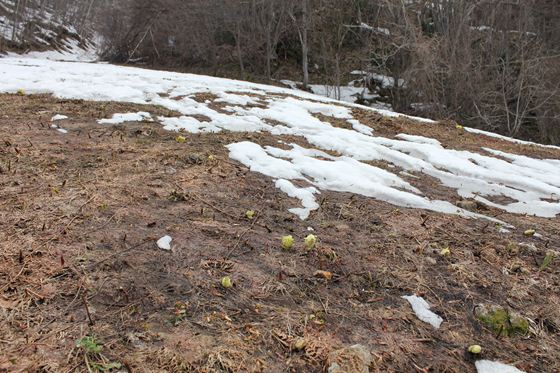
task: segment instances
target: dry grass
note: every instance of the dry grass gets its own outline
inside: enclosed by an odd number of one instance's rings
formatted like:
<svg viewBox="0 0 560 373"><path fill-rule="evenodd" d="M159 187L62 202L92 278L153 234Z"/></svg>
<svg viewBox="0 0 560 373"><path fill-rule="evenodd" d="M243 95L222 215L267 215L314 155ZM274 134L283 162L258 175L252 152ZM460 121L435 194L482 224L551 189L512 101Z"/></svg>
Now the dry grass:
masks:
<svg viewBox="0 0 560 373"><path fill-rule="evenodd" d="M520 228L511 235L499 235L489 223L422 211L402 209L367 198L343 193L322 193L321 207L304 225L286 210L295 202L276 190L271 181L229 160L225 144L246 139L272 145L278 140L267 134L238 134L186 135L187 143L177 144L175 136L152 123L132 123L120 126L99 126L94 120L114 113L139 110L131 105L62 101L43 96L23 97L0 94L0 256L0 372L71 372L95 370L96 364L120 363L124 369L135 372L238 372L323 371L329 351L359 342L373 352L372 372L474 372L473 359L464 351L472 342L484 346L484 357L514 364L528 372L560 372L560 301L558 260L540 271L547 250L559 248L559 220L500 215ZM500 337L477 321L472 312L478 303L494 302L522 313L532 321L528 336ZM401 295L422 294L445 320L438 331L419 321ZM487 146L540 156L550 154L546 151L465 135L460 145L469 150ZM372 118L367 123L388 137L403 132L422 134L420 127L402 120ZM453 127L433 125L423 134L440 139L445 145L458 145ZM70 132L65 136L50 128L49 118L60 112L73 118L63 124ZM321 241L316 251L304 252L301 242L312 225ZM87 352L75 343L85 336L94 336L104 348L98 353ZM295 235L299 247L290 253L279 248L279 238L285 234ZM155 240L166 234L173 236L173 252L157 250ZM544 240L523 237L523 229L537 226ZM219 286L221 276L232 276L235 287L226 291ZM335 273L332 282L314 277L316 269ZM448 259L438 256L440 248L451 246L452 254ZM297 338L305 338L306 347L297 351L292 345ZM257 218L250 222L243 217L248 209L257 210ZM141 107L146 111L167 115L161 108ZM450 189L433 191L452 200ZM430 180L422 177L425 188L429 190Z"/></svg>

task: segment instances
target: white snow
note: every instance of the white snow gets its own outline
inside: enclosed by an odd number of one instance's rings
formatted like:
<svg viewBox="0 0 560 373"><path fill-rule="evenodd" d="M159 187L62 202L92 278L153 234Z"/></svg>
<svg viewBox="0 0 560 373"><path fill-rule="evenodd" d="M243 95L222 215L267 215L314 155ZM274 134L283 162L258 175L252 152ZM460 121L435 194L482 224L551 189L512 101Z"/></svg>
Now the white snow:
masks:
<svg viewBox="0 0 560 373"><path fill-rule="evenodd" d="M51 128L55 129L59 132L65 134L69 133L68 132L66 129L62 128L57 125L53 125L55 124L51 125Z"/></svg>
<svg viewBox="0 0 560 373"><path fill-rule="evenodd" d="M310 84L309 87L313 93L319 95L331 98L336 98L338 94L339 100L350 103L355 103L359 96L367 100L373 101L381 97L377 94L373 94L369 92L367 88L361 87L356 87L349 83L349 85L336 87L337 86L328 85Z"/></svg>
<svg viewBox="0 0 560 373"><path fill-rule="evenodd" d="M384 88L390 88L395 86L395 79L392 77L386 75L375 73L369 73L368 76L372 79L376 81ZM397 86L400 87L406 87L406 82L402 79L398 79L397 82Z"/></svg>
<svg viewBox="0 0 560 373"><path fill-rule="evenodd" d="M242 95L232 94L225 92L218 92L218 98L214 102L222 102L235 105L245 106L250 105L256 105L259 103L253 97L246 95Z"/></svg>
<svg viewBox="0 0 560 373"><path fill-rule="evenodd" d="M161 249L168 251L172 250L171 249L171 245L172 239L170 236L166 235L158 240L157 242L157 246Z"/></svg>
<svg viewBox="0 0 560 373"><path fill-rule="evenodd" d="M421 144L424 144L433 145L437 147L441 148L441 143L437 140L421 136L410 135L404 134L399 134L394 137L407 141L414 142Z"/></svg>
<svg viewBox="0 0 560 373"><path fill-rule="evenodd" d="M391 33L389 29L381 27L377 27L377 30L378 32L386 35L389 36L391 35Z"/></svg>
<svg viewBox="0 0 560 373"><path fill-rule="evenodd" d="M352 128L358 132L363 133L361 134L370 135L370 137L373 133L373 129L367 126L362 124L357 120L353 119L349 119L348 121L352 126Z"/></svg>
<svg viewBox="0 0 560 373"><path fill-rule="evenodd" d="M80 62L95 62L98 58L97 51L94 47L82 48L76 39L72 39L66 42L66 50L31 51L20 55L12 52L8 53L8 56L15 58L20 58L43 59L55 61ZM45 44L49 44L46 41Z"/></svg>
<svg viewBox="0 0 560 373"><path fill-rule="evenodd" d="M132 122L153 121L151 114L147 112L139 112L135 113L114 114L111 119L104 119L98 120L98 124L120 124L126 122Z"/></svg>
<svg viewBox="0 0 560 373"><path fill-rule="evenodd" d="M7 0L2 0L0 3L0 13L8 15L9 17L0 15L0 37L11 41L13 36L14 41L19 42L23 41L25 33L25 42L39 43L50 48L57 48L46 51L31 51L20 55L15 53L8 53L9 56L64 61L78 61L91 62L97 60L97 52L95 46L86 41L80 43L76 28L66 24L68 20L62 19L55 15L55 9L51 6L47 4L42 4L39 8L26 3L15 5L11 2ZM24 13L25 22L16 22L15 35L11 35L14 29L13 14L15 8L20 8L19 11ZM64 31L65 36L57 41L57 45L53 45L51 39L57 39L57 35L60 31Z"/></svg>
<svg viewBox="0 0 560 373"><path fill-rule="evenodd" d="M434 327L434 328L438 329L443 321L441 317L430 310L430 305L421 297L414 295L409 296L403 296L402 298L406 299L410 304L417 317L422 321L428 323Z"/></svg>
<svg viewBox="0 0 560 373"><path fill-rule="evenodd" d="M116 66L107 64L73 63L9 57L0 59L0 92L51 93L57 97L101 101L113 101L158 105L180 113L178 117L157 117L166 130L211 133L224 131L247 132L267 132L275 136L286 135L302 138L308 145L302 147L295 144L280 143L276 148L246 141L228 145L230 157L251 169L274 179L276 187L288 195L299 200L301 205L289 210L303 219L318 208L316 197L320 192L327 191L355 193L404 207L424 209L450 214L489 219L507 227L504 222L461 209L453 204L457 196L450 201L426 198L417 178L423 174L435 179L443 186L454 189L460 198L470 198L508 212L550 217L560 214L560 159L539 159L482 148L480 153L444 148L437 139L403 133L391 138L380 136L353 116L352 108L370 110L385 116L398 117L398 113L345 103L299 91L219 78ZM100 123L153 120L148 112L117 114L110 119L101 119ZM193 95L209 93L228 105L222 112L209 107L209 102L198 102ZM317 118L317 114L343 121L348 125L339 126ZM505 197L512 202L497 203L493 197ZM426 133L430 133L430 120L420 118L427 126ZM406 181L401 176L415 175Z"/></svg>
<svg viewBox="0 0 560 373"><path fill-rule="evenodd" d="M475 365L478 373L526 373L520 370L513 366L504 364L500 362L496 362L487 360L479 360L475 362Z"/></svg>
<svg viewBox="0 0 560 373"><path fill-rule="evenodd" d="M358 27L366 30L375 31L377 32L388 36L392 34L391 33L389 29L381 27L373 27L363 22L362 21Z"/></svg>
<svg viewBox="0 0 560 373"><path fill-rule="evenodd" d="M313 187L303 188L299 188L289 181L284 179L280 179L276 181L276 187L291 197L296 198L300 200L304 208L292 208L288 210L299 217L302 221L309 217L311 211L317 210L320 206L315 200L314 194L319 193L317 189Z"/></svg>
<svg viewBox="0 0 560 373"><path fill-rule="evenodd" d="M59 114L57 114L51 118L51 121L58 121L68 119L68 116Z"/></svg>
<svg viewBox="0 0 560 373"><path fill-rule="evenodd" d="M395 78L382 74L365 71L359 70L355 70L350 73L352 75L365 77L371 79L375 81L383 88L389 88L394 87L395 83ZM406 87L406 82L402 79L398 79L397 84L398 87Z"/></svg>
<svg viewBox="0 0 560 373"><path fill-rule="evenodd" d="M471 133L480 134L486 136L495 138L514 143L525 145L537 146L547 148L560 150L559 146L541 144L528 141L521 140L505 136L498 134L477 129L468 127L464 127L464 130Z"/></svg>
<svg viewBox="0 0 560 373"><path fill-rule="evenodd" d="M370 102L369 106L373 108L384 110L390 110L392 105L379 101L380 95L376 93L372 93L366 88L362 86L355 86L353 81L346 85L338 86L329 85L311 84L307 86L314 94L330 98L335 98L338 96L338 100L350 103L355 103L360 97ZM304 92L297 87L302 83L289 80L280 80L280 82L294 90L298 90L300 92Z"/></svg>

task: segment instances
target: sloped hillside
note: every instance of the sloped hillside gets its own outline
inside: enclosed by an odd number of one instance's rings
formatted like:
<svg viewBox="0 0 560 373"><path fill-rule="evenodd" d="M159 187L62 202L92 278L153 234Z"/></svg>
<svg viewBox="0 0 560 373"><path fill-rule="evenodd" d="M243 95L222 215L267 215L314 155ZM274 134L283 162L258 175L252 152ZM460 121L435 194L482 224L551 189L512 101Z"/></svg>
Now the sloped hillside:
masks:
<svg viewBox="0 0 560 373"><path fill-rule="evenodd" d="M16 52L47 51L71 54L92 49L92 45L88 38L81 36L73 25L57 16L51 8L46 5L44 1L28 1L24 2L9 0L0 0L0 52L12 51Z"/></svg>
<svg viewBox="0 0 560 373"><path fill-rule="evenodd" d="M557 372L560 368L560 295L559 280L560 148L512 140L449 123L410 117L280 88L224 79L97 64L55 62L35 59L0 58L0 134L3 141L0 152L0 240L3 244L0 277L0 368L9 371L87 371L322 372Z"/></svg>

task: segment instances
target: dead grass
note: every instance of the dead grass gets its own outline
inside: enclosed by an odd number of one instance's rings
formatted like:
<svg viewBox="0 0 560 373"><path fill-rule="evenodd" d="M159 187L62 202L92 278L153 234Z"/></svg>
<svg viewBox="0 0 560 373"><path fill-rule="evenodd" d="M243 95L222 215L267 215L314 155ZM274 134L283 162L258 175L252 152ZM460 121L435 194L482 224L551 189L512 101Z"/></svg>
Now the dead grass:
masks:
<svg viewBox="0 0 560 373"><path fill-rule="evenodd" d="M501 235L487 222L448 216L425 211L402 209L367 198L343 193L322 192L321 207L304 225L286 210L295 202L276 190L271 181L229 160L225 144L246 139L276 145L276 139L267 134L236 134L186 135L187 143L177 144L175 136L153 123L133 123L117 126L99 126L94 120L119 112L138 111L133 105L63 101L44 96L22 97L0 94L0 258L0 372L53 372L87 371L97 364L120 363L126 371L271 372L323 371L329 351L360 342L374 353L371 372L474 372L473 359L464 350L473 342L484 346L483 357L511 363L528 372L560 372L560 268L557 260L544 270L539 270L548 249L558 250L560 235L559 220L501 214L520 229L509 235ZM402 132L436 137L446 145L478 150L482 145L522 154L559 157L545 149L534 149L468 135L456 136L455 128L441 124L424 127L403 120L370 118L363 114L360 119L387 137ZM517 311L532 320L529 336L500 337L477 321L472 312L476 304L494 302ZM422 294L445 320L439 331L418 320L401 295ZM99 354L87 353L75 343L85 336L94 336L104 348ZM73 118L63 124L70 132L65 136L50 128L49 118L59 112ZM317 250L306 252L300 243L313 225L320 240ZM279 247L280 236L291 233L298 243L295 251L287 252ZM172 253L156 249L155 240L166 234L173 236ZM545 239L527 238L521 232L536 226ZM230 275L236 285L230 290L221 289L220 277ZM318 269L335 274L329 282L313 276ZM161 108L141 106L141 110L168 116ZM292 348L297 337L308 341L302 350ZM251 222L243 217L250 208L258 213ZM439 257L440 249L450 246L451 257ZM433 192L453 200L450 189ZM421 177L424 189L429 190L429 180Z"/></svg>

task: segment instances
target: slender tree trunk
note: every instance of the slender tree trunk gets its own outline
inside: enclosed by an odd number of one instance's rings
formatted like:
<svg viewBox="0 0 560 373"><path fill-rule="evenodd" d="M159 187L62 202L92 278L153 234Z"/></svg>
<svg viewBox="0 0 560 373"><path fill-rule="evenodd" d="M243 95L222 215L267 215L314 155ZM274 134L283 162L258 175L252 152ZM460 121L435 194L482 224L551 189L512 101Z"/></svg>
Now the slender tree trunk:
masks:
<svg viewBox="0 0 560 373"><path fill-rule="evenodd" d="M12 36L11 38L13 42L16 42L17 32L18 16L20 4L20 0L17 0L14 15L14 19L12 31Z"/></svg>
<svg viewBox="0 0 560 373"><path fill-rule="evenodd" d="M337 52L335 55L335 83L334 81L335 97L338 100L342 99L341 98L341 79L340 58L340 54Z"/></svg>
<svg viewBox="0 0 560 373"><path fill-rule="evenodd" d="M83 19L80 32L83 34L86 29L87 23L88 22L92 7L95 1L96 0L91 0L89 4L86 12Z"/></svg>
<svg viewBox="0 0 560 373"><path fill-rule="evenodd" d="M303 20L301 40L302 50L302 58L303 80L303 84L304 88L308 89L309 79L309 60L308 53L309 55L308 38L308 22L309 18L308 9L308 0L302 0L303 14Z"/></svg>
<svg viewBox="0 0 560 373"><path fill-rule="evenodd" d="M270 42L271 41L267 40L267 44L266 49L267 49L266 56L266 75L268 79L271 79L271 60L272 58L271 53L271 49Z"/></svg>
<svg viewBox="0 0 560 373"><path fill-rule="evenodd" d="M239 66L242 73L244 73L244 64L242 51L241 46L241 31L239 23L237 23L236 29L237 33L236 38L236 46L238 58Z"/></svg>
<svg viewBox="0 0 560 373"><path fill-rule="evenodd" d="M268 3L267 13L267 17L268 21L266 25L266 74L268 79L271 79L271 68L272 52L273 54L272 47L272 33L274 18L274 13L273 2L269 0Z"/></svg>

